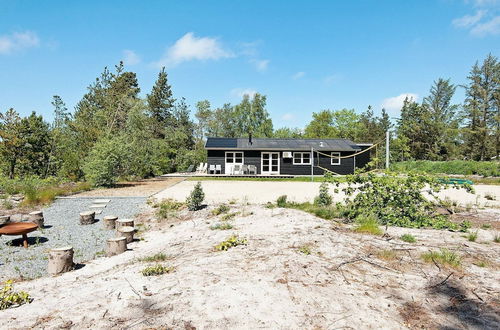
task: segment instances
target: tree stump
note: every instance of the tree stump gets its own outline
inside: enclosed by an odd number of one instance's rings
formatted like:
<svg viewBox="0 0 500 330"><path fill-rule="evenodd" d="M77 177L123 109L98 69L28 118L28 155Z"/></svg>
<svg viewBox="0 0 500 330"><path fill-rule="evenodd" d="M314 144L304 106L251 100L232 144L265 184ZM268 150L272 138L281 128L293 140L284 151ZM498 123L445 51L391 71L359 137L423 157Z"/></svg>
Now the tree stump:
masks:
<svg viewBox="0 0 500 330"><path fill-rule="evenodd" d="M115 229L115 223L118 219L118 217L117 216L109 215L110 216L105 216L103 219L103 224L105 229Z"/></svg>
<svg viewBox="0 0 500 330"><path fill-rule="evenodd" d="M132 219L118 219L120 220L116 220L115 224L115 228L118 229L124 226L134 227L134 220Z"/></svg>
<svg viewBox="0 0 500 330"><path fill-rule="evenodd" d="M129 226L123 226L119 228L118 227L116 233L116 237L122 237L120 236L126 237L126 241L127 243L131 243L133 241L134 237L135 230L133 227Z"/></svg>
<svg viewBox="0 0 500 330"><path fill-rule="evenodd" d="M93 211L88 211L80 213L80 224L82 225L86 225L93 224L95 221L95 212Z"/></svg>
<svg viewBox="0 0 500 330"><path fill-rule="evenodd" d="M29 213L28 218L29 221L34 223L38 225L39 228L43 228L44 226L44 221L43 212L41 211L36 211Z"/></svg>
<svg viewBox="0 0 500 330"><path fill-rule="evenodd" d="M49 252L48 267L48 273L51 275L57 275L72 270L74 265L73 260L73 247L69 246L64 247L51 249Z"/></svg>
<svg viewBox="0 0 500 330"><path fill-rule="evenodd" d="M121 237L111 238L107 240L106 255L108 257L120 254L126 251L127 247L127 238L124 236L119 236Z"/></svg>
<svg viewBox="0 0 500 330"><path fill-rule="evenodd" d="M10 222L10 216L6 215L8 216L0 216L0 226L7 224Z"/></svg>

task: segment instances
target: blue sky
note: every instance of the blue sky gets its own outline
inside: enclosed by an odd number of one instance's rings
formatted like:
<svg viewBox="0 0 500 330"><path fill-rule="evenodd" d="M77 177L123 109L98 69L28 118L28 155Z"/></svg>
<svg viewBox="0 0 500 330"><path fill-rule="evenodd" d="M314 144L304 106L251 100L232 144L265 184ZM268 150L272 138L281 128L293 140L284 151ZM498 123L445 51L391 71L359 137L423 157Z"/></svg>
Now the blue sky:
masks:
<svg viewBox="0 0 500 330"><path fill-rule="evenodd" d="M312 113L323 109L353 108L360 113L370 104L377 113L384 105L392 116L398 116L401 101L408 93L420 100L426 95L433 81L439 77L450 78L455 84L463 84L472 65L489 53L500 56L500 0L315 1L30 1L0 0L0 111L13 107L24 116L34 110L51 119L52 108L50 104L53 95L60 95L71 110L105 66L111 67L121 60L125 61L127 69L137 73L143 96L149 92L161 65L165 65L176 97L185 97L193 110L197 101L207 99L216 107L228 102L237 103L245 92L259 92L268 96L268 109L276 126L303 127L310 119ZM458 91L456 99L461 102L464 91Z"/></svg>

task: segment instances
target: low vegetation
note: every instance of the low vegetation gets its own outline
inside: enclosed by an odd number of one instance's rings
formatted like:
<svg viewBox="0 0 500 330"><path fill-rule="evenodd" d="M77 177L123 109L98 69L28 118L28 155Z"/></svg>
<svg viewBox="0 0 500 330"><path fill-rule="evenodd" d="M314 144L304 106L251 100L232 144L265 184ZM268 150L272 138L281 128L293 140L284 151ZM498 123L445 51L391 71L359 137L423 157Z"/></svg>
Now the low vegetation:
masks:
<svg viewBox="0 0 500 330"><path fill-rule="evenodd" d="M276 201L276 205L279 207L283 207L281 208L287 207L287 195L281 195L283 196L279 196Z"/></svg>
<svg viewBox="0 0 500 330"><path fill-rule="evenodd" d="M416 242L416 238L413 235L409 234L405 234L401 236L400 239L405 242L410 243L414 243Z"/></svg>
<svg viewBox="0 0 500 330"><path fill-rule="evenodd" d="M397 254L396 251L389 249L384 249L376 252L376 256L380 258L381 259L389 261L397 258Z"/></svg>
<svg viewBox="0 0 500 330"><path fill-rule="evenodd" d="M202 208L202 203L205 197L205 193L203 191L201 184L201 182L197 182L197 183L186 200L186 204L189 210L192 211L196 211Z"/></svg>
<svg viewBox="0 0 500 330"><path fill-rule="evenodd" d="M215 250L220 251L226 251L233 247L235 247L241 245L247 245L247 239L241 238L236 235L232 235L222 242L218 244L215 246Z"/></svg>
<svg viewBox="0 0 500 330"><path fill-rule="evenodd" d="M382 229L380 229L378 220L377 220L376 216L372 214L370 215L360 214L355 220L355 225L353 230L356 232L374 235L382 235L383 233Z"/></svg>
<svg viewBox="0 0 500 330"><path fill-rule="evenodd" d="M182 202L178 202L172 199L165 199L155 204L153 204L153 207L157 209L156 212L156 216L160 219L167 219L176 216L178 211L182 210L186 205Z"/></svg>
<svg viewBox="0 0 500 330"><path fill-rule="evenodd" d="M31 302L32 300L29 294L23 291L17 291L19 292L14 291L13 286L13 281L8 279L0 290L0 311L5 309L22 305Z"/></svg>
<svg viewBox="0 0 500 330"><path fill-rule="evenodd" d="M420 160L416 161L409 161L399 162L391 164L391 169L398 172L418 171L430 174L446 174L469 175L494 176L500 176L500 167L498 161L468 161L462 160L440 161L435 161Z"/></svg>
<svg viewBox="0 0 500 330"><path fill-rule="evenodd" d="M173 267L166 266L161 264L157 264L157 265L145 267L140 273L144 276L156 276L168 273L172 271L173 271Z"/></svg>
<svg viewBox="0 0 500 330"><path fill-rule="evenodd" d="M228 230L233 229L233 225L228 222L223 222L221 223L217 223L211 226L210 227L211 230Z"/></svg>
<svg viewBox="0 0 500 330"><path fill-rule="evenodd" d="M221 204L215 209L210 212L214 215L217 216L221 214L227 213L230 209L226 204Z"/></svg>
<svg viewBox="0 0 500 330"><path fill-rule="evenodd" d="M461 259L459 255L454 252L447 249L440 249L440 251L431 251L421 254L422 259L426 262L431 262L449 266L456 268L461 266Z"/></svg>
<svg viewBox="0 0 500 330"><path fill-rule="evenodd" d="M231 220L239 214L241 213L239 212L233 212L229 213L222 215L221 220L223 221L227 221Z"/></svg>
<svg viewBox="0 0 500 330"><path fill-rule="evenodd" d="M500 235L498 234L497 233L494 237L493 241L496 243L500 243Z"/></svg>
<svg viewBox="0 0 500 330"><path fill-rule="evenodd" d="M320 186L319 191L319 195L315 198L314 203L314 204L322 207L326 207L331 205L333 200L331 195L329 193L329 187L327 182L323 182Z"/></svg>
<svg viewBox="0 0 500 330"><path fill-rule="evenodd" d="M140 261L147 262L157 262L164 261L168 259L167 255L166 255L163 253L158 253L151 256L145 257L141 259L140 260Z"/></svg>
<svg viewBox="0 0 500 330"><path fill-rule="evenodd" d="M478 236L478 232L476 231L474 232L472 232L467 235L468 242L469 241L474 242L476 241Z"/></svg>
<svg viewBox="0 0 500 330"><path fill-rule="evenodd" d="M310 255L312 253L312 249L310 245L306 244L303 245L298 248L298 250L299 252L306 255Z"/></svg>

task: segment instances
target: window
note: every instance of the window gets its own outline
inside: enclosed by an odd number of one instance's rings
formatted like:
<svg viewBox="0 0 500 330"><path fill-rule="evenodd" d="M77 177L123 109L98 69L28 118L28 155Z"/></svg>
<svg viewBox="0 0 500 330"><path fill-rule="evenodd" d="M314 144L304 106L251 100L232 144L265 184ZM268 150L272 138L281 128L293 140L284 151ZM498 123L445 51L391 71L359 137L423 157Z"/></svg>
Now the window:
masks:
<svg viewBox="0 0 500 330"><path fill-rule="evenodd" d="M339 152L332 152L331 155L332 156L331 161L331 165L340 165L341 163L341 159L339 158L333 158L336 157L341 157L341 153Z"/></svg>
<svg viewBox="0 0 500 330"><path fill-rule="evenodd" d="M243 164L243 152L226 152L226 163L231 164Z"/></svg>
<svg viewBox="0 0 500 330"><path fill-rule="evenodd" d="M295 152L293 155L293 164L296 165L310 165L311 163L311 153L309 152Z"/></svg>

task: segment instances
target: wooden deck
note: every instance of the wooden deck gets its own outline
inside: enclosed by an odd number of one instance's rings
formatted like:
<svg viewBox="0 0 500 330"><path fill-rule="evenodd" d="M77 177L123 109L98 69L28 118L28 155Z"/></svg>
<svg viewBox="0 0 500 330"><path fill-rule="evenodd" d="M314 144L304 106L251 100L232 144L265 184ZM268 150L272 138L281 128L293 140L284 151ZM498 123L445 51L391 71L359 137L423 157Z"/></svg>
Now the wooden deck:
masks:
<svg viewBox="0 0 500 330"><path fill-rule="evenodd" d="M200 177L223 178L284 178L282 179L289 178L293 178L296 176L292 175L263 175L259 174L255 175L247 174L238 175L222 174L218 174L196 173L184 173L180 172L178 173L172 173L161 175L161 177Z"/></svg>

